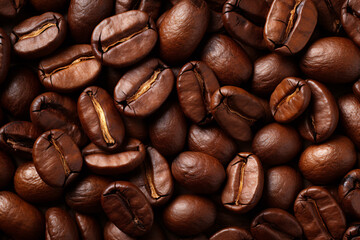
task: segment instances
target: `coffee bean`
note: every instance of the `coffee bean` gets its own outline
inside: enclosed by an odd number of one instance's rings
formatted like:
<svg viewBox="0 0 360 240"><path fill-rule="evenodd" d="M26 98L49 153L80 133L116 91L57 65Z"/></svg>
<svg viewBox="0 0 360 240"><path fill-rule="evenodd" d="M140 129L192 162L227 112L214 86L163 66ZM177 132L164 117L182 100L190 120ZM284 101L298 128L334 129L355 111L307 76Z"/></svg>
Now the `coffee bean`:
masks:
<svg viewBox="0 0 360 240"><path fill-rule="evenodd" d="M75 222L74 221L66 211L60 208L56 207L52 207L47 210L45 215L46 223L46 230L45 234L46 240L58 240L65 239L74 240L78 240L79 238L77 227Z"/></svg>
<svg viewBox="0 0 360 240"><path fill-rule="evenodd" d="M342 5L344 1L340 0L331 0L327 1L319 0L313 0L314 5L315 4L318 11L318 23L321 27L330 32L337 33L341 30L342 26L340 21Z"/></svg>
<svg viewBox="0 0 360 240"><path fill-rule="evenodd" d="M131 10L135 10L135 9L143 11L147 13L154 20L156 20L159 14L161 5L161 0L116 0L115 3L115 13L118 14Z"/></svg>
<svg viewBox="0 0 360 240"><path fill-rule="evenodd" d="M358 80L353 86L353 92L359 100L360 98L360 80Z"/></svg>
<svg viewBox="0 0 360 240"><path fill-rule="evenodd" d="M21 10L24 5L25 5L26 1L24 0L14 0L16 1L10 0L3 0L1 1L0 16L7 18L12 18L16 17Z"/></svg>
<svg viewBox="0 0 360 240"><path fill-rule="evenodd" d="M253 238L249 232L248 231L248 230L236 227L229 227L221 230L212 235L209 240L225 240L223 239L232 240L252 240Z"/></svg>
<svg viewBox="0 0 360 240"><path fill-rule="evenodd" d="M102 233L99 222L95 219L95 217L89 215L85 215L77 212L75 214L75 220L78 227L78 229L80 233L81 239L88 240L99 240L103 239L102 234Z"/></svg>
<svg viewBox="0 0 360 240"><path fill-rule="evenodd" d="M104 240L134 240L136 239L129 236L123 232L111 222L109 221L105 224L104 229Z"/></svg>
<svg viewBox="0 0 360 240"><path fill-rule="evenodd" d="M122 115L121 117L122 117L124 124L126 132L127 137L132 138L134 138L144 142L145 141L148 139L148 127L146 119L139 118L135 118Z"/></svg>
<svg viewBox="0 0 360 240"><path fill-rule="evenodd" d="M360 224L353 224L349 227L348 227L342 239L345 240L349 240L359 238L360 234L359 235L360 231Z"/></svg>
<svg viewBox="0 0 360 240"><path fill-rule="evenodd" d="M345 175L345 176L340 183L338 193L339 191L339 197L341 202L341 206L345 213L356 217L357 219L360 215L360 209L358 205L358 203L360 196L359 184L358 183L360 179L360 169L354 169Z"/></svg>
<svg viewBox="0 0 360 240"><path fill-rule="evenodd" d="M360 35L358 31L355 30L359 27L360 23L358 13L360 9L360 6L358 2L353 0L349 0L345 1L339 1L343 3L341 10L341 23L348 36L359 46L360 46Z"/></svg>

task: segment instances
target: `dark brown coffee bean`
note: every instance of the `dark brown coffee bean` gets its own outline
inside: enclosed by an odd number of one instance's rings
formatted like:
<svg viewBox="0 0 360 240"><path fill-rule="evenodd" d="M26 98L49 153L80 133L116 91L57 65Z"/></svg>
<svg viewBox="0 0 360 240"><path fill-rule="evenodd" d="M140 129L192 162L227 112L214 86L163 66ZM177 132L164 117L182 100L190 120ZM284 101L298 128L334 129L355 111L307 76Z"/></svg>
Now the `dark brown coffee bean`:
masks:
<svg viewBox="0 0 360 240"><path fill-rule="evenodd" d="M92 143L83 149L82 153L84 157L85 162L88 168L93 172L97 174L106 175L114 175L121 174L129 172L133 170L141 164L144 160L146 155L144 146L139 140L135 139L129 139L125 145L116 153L110 153L102 150L98 147Z"/></svg>
<svg viewBox="0 0 360 240"><path fill-rule="evenodd" d="M111 222L109 221L105 224L104 229L104 240L134 240L136 239L129 236L123 232Z"/></svg>
<svg viewBox="0 0 360 240"><path fill-rule="evenodd" d="M255 122L264 117L265 111L263 107L258 98L251 94L241 88L230 86L224 86L219 89L213 94L211 102L211 110L214 117L218 124L231 136L235 139L241 141L250 141L252 138L252 132L251 127Z"/></svg>
<svg viewBox="0 0 360 240"><path fill-rule="evenodd" d="M211 111L210 107L211 99L212 94L220 87L218 82L212 70L204 63L200 61L193 61L183 66L177 78L177 90L179 102L182 109L185 115L191 120L195 123L200 124L204 124L211 121L212 119Z"/></svg>
<svg viewBox="0 0 360 240"><path fill-rule="evenodd" d="M344 1L340 0L313 0L314 4L315 4L318 11L318 24L326 30L333 33L339 33L339 32L342 27L340 20L341 10L342 5Z"/></svg>
<svg viewBox="0 0 360 240"><path fill-rule="evenodd" d="M142 191L149 202L153 206L157 206L164 205L171 197L174 189L173 176L172 178L170 167L167 161L154 147L148 146L146 149L146 157L142 163L141 167L137 174L133 175L130 180L133 183Z"/></svg>
<svg viewBox="0 0 360 240"><path fill-rule="evenodd" d="M171 70L158 59L154 58L144 61L139 65L134 67L121 77L114 90L114 98L118 110L127 116L143 118L149 115L158 109L168 97L174 85L174 76Z"/></svg>
<svg viewBox="0 0 360 240"><path fill-rule="evenodd" d="M187 129L187 125L186 120L182 112L180 107L176 102L168 101L152 118L149 127L149 134L152 146L154 146L162 155L167 156L172 156L177 154L181 152L185 145L186 141Z"/></svg>
<svg viewBox="0 0 360 240"><path fill-rule="evenodd" d="M127 137L132 138L138 139L143 142L147 140L148 136L148 125L146 119L129 117L124 115L122 115L122 117L124 124L126 132Z"/></svg>
<svg viewBox="0 0 360 240"><path fill-rule="evenodd" d="M32 154L33 146L36 139L41 135L42 131L36 127L33 123L25 121L13 121L8 123L0 128L0 144L2 148L16 155L21 156L27 158L31 158Z"/></svg>
<svg viewBox="0 0 360 240"><path fill-rule="evenodd" d="M349 227L347 229L342 239L343 240L358 240L360 236L360 224L358 223L354 224L353 224Z"/></svg>
<svg viewBox="0 0 360 240"><path fill-rule="evenodd" d="M120 115L115 106L112 98L104 89L94 86L85 89L79 97L77 107L79 118L82 126L85 132L91 141L99 147L105 150L112 151L120 149L125 136L125 129Z"/></svg>
<svg viewBox="0 0 360 240"><path fill-rule="evenodd" d="M295 54L302 50L310 38L316 26L318 14L316 7L311 0L274 0L268 13L264 30L264 35L268 48L273 51L286 55L290 55Z"/></svg>
<svg viewBox="0 0 360 240"><path fill-rule="evenodd" d="M70 5L68 9L68 20L70 33L77 43L90 43L91 39L92 32L96 25L104 19L108 17L112 14L113 8L113 0L95 0L97 1L89 0L71 0Z"/></svg>
<svg viewBox="0 0 360 240"><path fill-rule="evenodd" d="M41 15L32 17L22 22L18 25L14 27L12 32L10 36L12 42L13 48L15 53L20 56L26 58L39 58L48 55L56 50L62 43L65 40L67 28L67 25L65 20L61 14L52 12L47 12Z"/></svg>
<svg viewBox="0 0 360 240"><path fill-rule="evenodd" d="M115 13L118 14L131 10L135 10L135 9L146 12L153 20L156 20L159 14L161 6L162 0L116 0L115 3Z"/></svg>
<svg viewBox="0 0 360 240"><path fill-rule="evenodd" d="M131 10L105 19L96 26L92 34L91 41L91 45L96 58L103 64L115 67L124 67L129 66L139 61L149 54L155 45L158 37L155 24L148 14L142 11L135 10Z"/></svg>
<svg viewBox="0 0 360 240"><path fill-rule="evenodd" d="M86 215L76 212L75 215L75 220L82 240L103 240L102 236L101 227L99 223L95 218L94 216Z"/></svg>
<svg viewBox="0 0 360 240"><path fill-rule="evenodd" d="M223 85L232 85L239 86L244 84L250 77L253 71L253 67L251 62L248 56L244 51L241 46L229 37L221 34L215 34L207 41L202 51L201 56L201 60L205 62L214 72L219 82ZM233 67L234 66L242 66L241 68Z"/></svg>
<svg viewBox="0 0 360 240"><path fill-rule="evenodd" d="M339 110L335 99L331 92L324 85L319 82L312 80L306 80L307 84L311 90L311 101L309 107L309 111L305 113L304 117L300 120L299 131L301 136L307 140L317 143L324 141L332 135L336 128L338 124L339 114Z"/></svg>
<svg viewBox="0 0 360 240"><path fill-rule="evenodd" d="M311 96L311 90L306 81L299 78L292 77L288 77L283 80L275 89L270 98L270 108L275 120L282 123L288 123L292 121L301 115L305 111L308 106L310 102Z"/></svg>
<svg viewBox="0 0 360 240"><path fill-rule="evenodd" d="M170 64L181 63L189 58L199 44L205 33L208 25L209 17L209 10L205 1L203 0L186 0L180 2L172 7L165 15L159 27L159 53L161 57L165 62L169 62Z"/></svg>
<svg viewBox="0 0 360 240"><path fill-rule="evenodd" d="M30 4L38 11L42 12L53 11L58 12L64 8L67 4L70 1L66 0L54 0L50 1L44 0L30 0Z"/></svg>
<svg viewBox="0 0 360 240"><path fill-rule="evenodd" d="M358 31L356 30L359 28L360 24L359 14L358 14L360 10L360 5L357 1L353 0L345 0L347 1L342 1L343 5L342 4L341 15L341 22L344 29L349 37L359 46L360 46L360 35Z"/></svg>
<svg viewBox="0 0 360 240"><path fill-rule="evenodd" d="M250 153L242 152L244 153L238 153L236 157L230 162L226 170L227 175L228 179L221 196L221 200L224 207L231 211L238 213L243 213L247 212L253 208L259 201L261 197L263 189L264 183L264 175L262 166L260 161L257 156Z"/></svg>
<svg viewBox="0 0 360 240"><path fill-rule="evenodd" d="M341 206L345 213L346 213L357 218L359 218L360 214L360 207L358 203L360 199L360 184L359 186L360 178L360 169L355 169L346 174L346 175L342 180L339 186L338 192L341 203Z"/></svg>
<svg viewBox="0 0 360 240"><path fill-rule="evenodd" d="M3 83L7 75L7 74L10 64L11 45L9 36L8 36L4 30L5 29L0 28L0 84ZM1 14L1 9L0 11L0 16Z"/></svg>
<svg viewBox="0 0 360 240"><path fill-rule="evenodd" d="M223 12L223 20L224 26L228 33L234 38L245 43L246 44L255 48L262 49L266 49L266 43L263 34L266 17L269 10L269 6L265 0L250 0L242 1L232 0L228 0L224 5L222 12Z"/></svg>
<svg viewBox="0 0 360 240"><path fill-rule="evenodd" d="M76 224L69 214L64 210L60 208L56 207L52 207L47 210L45 215L46 223L45 239L48 240L63 240L61 239L78 240L79 236Z"/></svg>
<svg viewBox="0 0 360 240"><path fill-rule="evenodd" d="M44 133L35 141L34 146L33 154L32 154L35 167L43 181L49 185L55 187L63 187L73 181L78 175L82 167L83 160L79 149L72 139L63 131L58 129L51 130Z"/></svg>
<svg viewBox="0 0 360 240"><path fill-rule="evenodd" d="M225 171L219 160L207 154L199 152L192 152L188 151L180 154L176 157L172 163L171 170L172 174L177 182L186 188L195 193L202 194L208 194L216 192L224 181L226 176Z"/></svg>
<svg viewBox="0 0 360 240"><path fill-rule="evenodd" d="M91 84L97 77L100 73L101 69L101 65L99 61L94 58L90 45L85 44L74 45L59 52L47 58L42 60L39 64L38 74L41 82L48 90L60 92L72 92Z"/></svg>
<svg viewBox="0 0 360 240"><path fill-rule="evenodd" d="M325 83L346 83L353 82L359 78L360 74L360 68L358 68L360 61L360 50L351 40L340 37L329 37L325 38L321 38L312 44L302 58L300 62L300 69L310 78Z"/></svg>
<svg viewBox="0 0 360 240"><path fill-rule="evenodd" d="M253 238L249 232L248 230L242 228L234 227L229 227L221 230L212 235L209 240L249 240L253 240Z"/></svg>
<svg viewBox="0 0 360 240"><path fill-rule="evenodd" d="M0 15L1 16L7 18L12 18L16 17L21 10L24 5L25 5L26 1L27 0L1 0Z"/></svg>
<svg viewBox="0 0 360 240"><path fill-rule="evenodd" d="M308 239L341 239L346 227L346 220L342 210L328 191L321 187L315 186L304 189L300 192L294 204L294 210L295 216L301 225L305 234Z"/></svg>
<svg viewBox="0 0 360 240"><path fill-rule="evenodd" d="M41 94L34 99L30 107L30 113L31 121L40 128L46 131L53 129L60 129L67 133L79 147L83 146L88 140L80 124L77 113L77 107L76 102L67 96L61 95L54 92L47 92L42 94Z"/></svg>
<svg viewBox="0 0 360 240"><path fill-rule="evenodd" d="M209 200L205 198L199 196L193 195L181 195L176 198L164 209L163 216L164 224L166 228L175 233L181 236L190 236L198 234L202 232L212 226L215 220L216 214L216 209L214 204Z"/></svg>
<svg viewBox="0 0 360 240"><path fill-rule="evenodd" d="M44 227L44 219L42 213L37 209L33 206L23 200L14 193L5 191L0 191L0 230L9 236L14 239L24 239L35 240L42 239L45 230Z"/></svg>
<svg viewBox="0 0 360 240"><path fill-rule="evenodd" d="M10 185L12 182L15 170L14 164L13 163L11 159L8 155L1 151L0 152L0 190L2 190Z"/></svg>
<svg viewBox="0 0 360 240"><path fill-rule="evenodd" d="M110 182L110 180L99 176L94 175L90 175L83 178L75 184L69 189L67 191L65 197L66 202L68 206L77 211L88 214L97 213L101 211L101 196L103 191L107 186Z"/></svg>
<svg viewBox="0 0 360 240"><path fill-rule="evenodd" d="M150 231L154 218L151 206L142 192L133 184L129 182L117 181L110 184L103 192L101 199L101 203L104 211L110 220L120 229L125 233L131 236L136 237L143 235Z"/></svg>
<svg viewBox="0 0 360 240"><path fill-rule="evenodd" d="M20 197L29 202L34 203L42 203L53 202L59 200L62 196L63 192L63 188L56 188L52 187L44 182L40 177L33 163L32 162L28 162L23 164L18 167L15 173L14 180L14 187L16 192Z"/></svg>

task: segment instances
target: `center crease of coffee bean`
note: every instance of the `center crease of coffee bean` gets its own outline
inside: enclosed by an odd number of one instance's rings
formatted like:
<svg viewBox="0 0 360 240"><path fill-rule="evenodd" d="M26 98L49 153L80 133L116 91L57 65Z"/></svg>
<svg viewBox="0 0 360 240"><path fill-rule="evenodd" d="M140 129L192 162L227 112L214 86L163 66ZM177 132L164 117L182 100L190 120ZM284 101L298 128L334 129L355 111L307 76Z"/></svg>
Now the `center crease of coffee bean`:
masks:
<svg viewBox="0 0 360 240"><path fill-rule="evenodd" d="M55 139L50 134L51 140L50 138L50 142L54 147L59 154L60 158L65 174L66 178L71 174L71 170L70 170L69 166L68 166L63 153L60 147L57 143Z"/></svg>
<svg viewBox="0 0 360 240"><path fill-rule="evenodd" d="M35 37L39 35L48 29L54 26L56 26L56 24L54 23L47 23L43 25L38 29L28 34L22 35L24 36L19 37L19 40L24 40L26 39Z"/></svg>
<svg viewBox="0 0 360 240"><path fill-rule="evenodd" d="M235 205L238 206L243 204L240 201L241 196L243 188L244 176L245 170L245 166L247 162L247 159L242 157L241 156L241 160L240 160L233 165L240 164L240 177L238 191L235 201Z"/></svg>
<svg viewBox="0 0 360 240"><path fill-rule="evenodd" d="M45 73L45 78L46 78L56 73L69 68L72 67L72 66L82 62L85 61L93 59L95 59L95 56L85 56L87 57L82 57L78 58L72 62L68 65L58 68L54 70L50 73Z"/></svg>
<svg viewBox="0 0 360 240"><path fill-rule="evenodd" d="M25 148L32 149L34 142L32 139L24 138L20 138L16 136L5 135L6 137L6 143L13 147L14 148L21 147Z"/></svg>
<svg viewBox="0 0 360 240"><path fill-rule="evenodd" d="M325 223L323 218L318 208L316 201L310 198L309 198L306 200L310 202L313 209L315 209L315 211L318 217L321 221L321 224L326 233L330 236L329 239L335 239L331 234L328 228Z"/></svg>
<svg viewBox="0 0 360 240"><path fill-rule="evenodd" d="M251 126L255 121L256 123L256 119L253 119L245 116L238 112L231 109L226 102L225 100L223 103L229 112L231 112L231 113L236 115L245 120L249 122Z"/></svg>
<svg viewBox="0 0 360 240"><path fill-rule="evenodd" d="M297 10L298 6L302 3L303 0L296 0L295 5L291 11L290 10L290 15L285 32L285 35L284 33L281 43L285 42L293 28L295 24L293 23L296 21L297 17Z"/></svg>
<svg viewBox="0 0 360 240"><path fill-rule="evenodd" d="M158 76L161 72L161 69L158 69L154 71L154 72L150 78L150 79L143 83L135 93L134 95L129 98L128 97L127 104L129 104L137 99L142 95L148 91L151 87L158 77Z"/></svg>
<svg viewBox="0 0 360 240"><path fill-rule="evenodd" d="M157 192L155 186L154 182L153 169L151 163L147 163L149 162L145 159L143 164L143 168L145 172L146 178L147 179L145 179L148 184L150 191L152 199L153 198L157 200L158 199L161 197Z"/></svg>
<svg viewBox="0 0 360 240"><path fill-rule="evenodd" d="M285 97L280 101L276 107L274 115L275 115L277 111L280 107L282 105L286 103L290 103L289 102L291 99L292 98L302 89L300 88L304 85L301 85L297 84L295 91L291 93L291 94L286 97Z"/></svg>

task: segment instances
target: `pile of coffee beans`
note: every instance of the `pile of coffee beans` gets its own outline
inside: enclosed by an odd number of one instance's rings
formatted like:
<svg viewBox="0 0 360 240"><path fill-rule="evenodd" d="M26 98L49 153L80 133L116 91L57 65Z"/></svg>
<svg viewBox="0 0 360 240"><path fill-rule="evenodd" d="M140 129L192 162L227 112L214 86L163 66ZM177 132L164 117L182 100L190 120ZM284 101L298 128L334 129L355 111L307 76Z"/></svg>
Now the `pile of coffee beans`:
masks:
<svg viewBox="0 0 360 240"><path fill-rule="evenodd" d="M360 0L0 0L0 240L181 240L215 240L360 239Z"/></svg>

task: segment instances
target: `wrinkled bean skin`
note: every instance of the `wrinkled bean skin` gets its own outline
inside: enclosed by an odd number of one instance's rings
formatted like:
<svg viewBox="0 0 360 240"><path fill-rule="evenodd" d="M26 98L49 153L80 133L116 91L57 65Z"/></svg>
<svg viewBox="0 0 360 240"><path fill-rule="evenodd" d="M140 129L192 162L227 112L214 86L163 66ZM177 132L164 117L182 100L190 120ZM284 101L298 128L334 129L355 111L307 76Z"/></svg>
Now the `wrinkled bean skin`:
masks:
<svg viewBox="0 0 360 240"><path fill-rule="evenodd" d="M358 183L360 179L360 169L355 169L346 174L346 175L342 180L339 186L338 192L341 203L341 206L344 211L344 212L357 218L358 219L360 215L359 197L360 194L359 185Z"/></svg>
<svg viewBox="0 0 360 240"><path fill-rule="evenodd" d="M136 9L143 11L149 14L150 17L155 21L157 18L159 14L162 1L163 0L116 0L115 3L115 13L117 14Z"/></svg>
<svg viewBox="0 0 360 240"><path fill-rule="evenodd" d="M78 240L79 236L76 224L69 214L64 210L60 208L56 207L52 207L54 208L49 208L46 212L45 216L46 222L46 226L45 239L48 240L63 240L61 239Z"/></svg>
<svg viewBox="0 0 360 240"><path fill-rule="evenodd" d="M351 0L346 0L341 2L343 2L343 4L341 10L341 22L344 29L349 37L359 46L360 46L360 35L357 29L360 27L360 21L359 16L358 14L360 9L360 5L357 1Z"/></svg>
<svg viewBox="0 0 360 240"><path fill-rule="evenodd" d="M104 240L134 240L136 239L129 236L123 232L111 222L109 221L105 224L104 229Z"/></svg>
<svg viewBox="0 0 360 240"><path fill-rule="evenodd" d="M75 214L75 220L78 227L79 232L80 232L81 239L86 240L99 240L103 239L102 236L102 232L100 228L99 222L95 219L95 217L89 215L85 215L77 212Z"/></svg>
<svg viewBox="0 0 360 240"><path fill-rule="evenodd" d="M328 191L321 187L314 186L305 189L300 192L296 200L295 199L294 210L295 216L301 225L305 235L309 239L341 239L346 229L346 220L342 210Z"/></svg>
<svg viewBox="0 0 360 240"><path fill-rule="evenodd" d="M357 224L353 224L349 227L348 228L345 233L342 239L345 240L358 240L358 239L360 236L359 234L360 230L360 224L356 223Z"/></svg>
<svg viewBox="0 0 360 240"><path fill-rule="evenodd" d="M8 0L2 0L0 3L1 8L0 9L0 16L7 18L12 18L16 17L21 10L24 5L26 4L26 0L14 0L16 1Z"/></svg>
<svg viewBox="0 0 360 240"><path fill-rule="evenodd" d="M5 191L0 191L0 229L9 236L14 239L23 239L36 240L41 239L44 234L45 230L44 218L41 212L36 208L23 200L14 193Z"/></svg>
<svg viewBox="0 0 360 240"><path fill-rule="evenodd" d="M15 170L15 167L11 159L5 152L1 151L0 152L0 190L2 190L9 186L13 179L14 174Z"/></svg>
<svg viewBox="0 0 360 240"><path fill-rule="evenodd" d="M4 30L5 29L0 28L0 83L1 85L4 81L7 75L8 70L10 65L11 45L10 39L9 37Z"/></svg>
<svg viewBox="0 0 360 240"><path fill-rule="evenodd" d="M315 4L318 11L318 23L326 30L333 33L339 33L340 29L343 27L341 21L340 22L341 16L341 11L342 5L344 1L340 0L331 0L327 1L321 0L313 0L314 4Z"/></svg>
<svg viewBox="0 0 360 240"><path fill-rule="evenodd" d="M224 239L231 240L253 240L253 238L249 232L248 230L236 227L229 227L221 230L212 235L209 240L226 240Z"/></svg>

